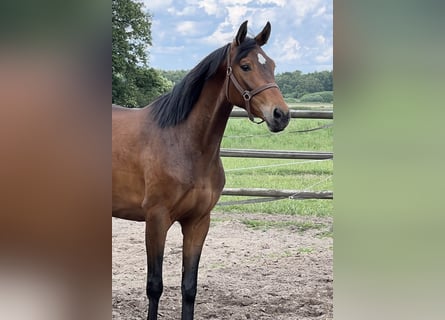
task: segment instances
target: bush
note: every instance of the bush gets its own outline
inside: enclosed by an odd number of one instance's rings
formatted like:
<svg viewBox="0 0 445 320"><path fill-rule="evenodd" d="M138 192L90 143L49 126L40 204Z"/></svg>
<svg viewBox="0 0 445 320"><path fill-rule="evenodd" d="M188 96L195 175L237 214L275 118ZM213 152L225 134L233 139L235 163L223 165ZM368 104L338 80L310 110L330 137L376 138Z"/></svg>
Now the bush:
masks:
<svg viewBox="0 0 445 320"><path fill-rule="evenodd" d="M322 96L316 93L311 93L313 94L307 94L301 97L300 101L303 102L324 102Z"/></svg>
<svg viewBox="0 0 445 320"><path fill-rule="evenodd" d="M333 91L325 91L321 92L318 92L306 94L301 97L300 101L303 102L319 102L332 103L333 101Z"/></svg>
<svg viewBox="0 0 445 320"><path fill-rule="evenodd" d="M285 95L284 99L286 103L295 103L299 102L299 100L295 98L291 97L286 97Z"/></svg>

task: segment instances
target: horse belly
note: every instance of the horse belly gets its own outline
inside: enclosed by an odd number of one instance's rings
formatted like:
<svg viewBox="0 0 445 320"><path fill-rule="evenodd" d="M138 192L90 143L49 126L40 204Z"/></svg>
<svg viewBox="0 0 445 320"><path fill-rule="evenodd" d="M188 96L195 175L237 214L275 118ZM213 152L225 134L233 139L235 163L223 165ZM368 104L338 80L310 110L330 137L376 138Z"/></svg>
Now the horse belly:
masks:
<svg viewBox="0 0 445 320"><path fill-rule="evenodd" d="M113 208L112 215L112 217L128 220L135 221L145 221L145 211L140 208L125 208L121 207L123 208Z"/></svg>
<svg viewBox="0 0 445 320"><path fill-rule="evenodd" d="M144 197L144 188L143 181L140 177L127 174L118 174L114 171L113 175L112 190L112 216L119 218L136 221L145 221L145 211L143 210L141 205Z"/></svg>
<svg viewBox="0 0 445 320"><path fill-rule="evenodd" d="M136 221L145 221L145 210L142 209L141 205L141 201L138 196L128 197L123 197L120 195L115 195L113 192L112 209L112 216L118 218Z"/></svg>

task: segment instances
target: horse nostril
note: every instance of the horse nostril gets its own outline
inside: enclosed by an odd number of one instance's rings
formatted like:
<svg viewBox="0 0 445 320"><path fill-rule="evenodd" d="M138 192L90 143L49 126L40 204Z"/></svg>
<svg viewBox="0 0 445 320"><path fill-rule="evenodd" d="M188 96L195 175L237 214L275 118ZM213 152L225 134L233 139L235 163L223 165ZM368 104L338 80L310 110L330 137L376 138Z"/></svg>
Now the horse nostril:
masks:
<svg viewBox="0 0 445 320"><path fill-rule="evenodd" d="M284 112L281 109L275 108L273 112L273 115L275 119L279 119L283 117L284 116Z"/></svg>

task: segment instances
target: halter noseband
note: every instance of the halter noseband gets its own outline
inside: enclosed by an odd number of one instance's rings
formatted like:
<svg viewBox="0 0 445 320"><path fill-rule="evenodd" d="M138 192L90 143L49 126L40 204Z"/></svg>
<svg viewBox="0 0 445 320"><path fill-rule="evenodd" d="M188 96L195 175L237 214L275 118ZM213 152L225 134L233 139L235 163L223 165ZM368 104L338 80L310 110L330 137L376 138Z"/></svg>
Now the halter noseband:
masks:
<svg viewBox="0 0 445 320"><path fill-rule="evenodd" d="M239 92L242 96L245 102L245 107L248 114L249 119L255 123L260 124L265 121L256 122L250 109L250 100L257 94L267 89L277 87L279 86L275 83L268 83L257 88L252 90L243 89L239 82L234 76L230 61L230 47L227 56L227 70L226 93L226 98L230 103L229 96L229 85L230 79L235 87Z"/></svg>

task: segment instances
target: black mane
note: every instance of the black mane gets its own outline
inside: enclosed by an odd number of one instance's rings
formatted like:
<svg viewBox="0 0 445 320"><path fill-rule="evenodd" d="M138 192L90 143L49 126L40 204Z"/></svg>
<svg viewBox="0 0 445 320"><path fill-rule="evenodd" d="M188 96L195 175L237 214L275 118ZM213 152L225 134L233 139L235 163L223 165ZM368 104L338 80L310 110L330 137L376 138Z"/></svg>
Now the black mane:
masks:
<svg viewBox="0 0 445 320"><path fill-rule="evenodd" d="M151 112L158 125L162 128L174 126L186 119L200 96L204 83L212 76L216 73L220 65L226 59L228 50L230 46L229 44L214 51L205 58L197 65L184 77L182 81L177 84L173 87L172 91L162 96L152 103L151 107Z"/></svg>

